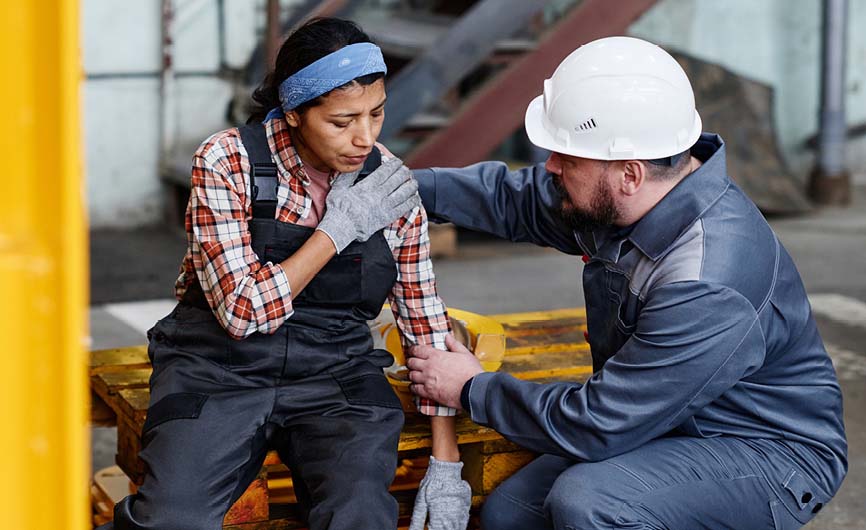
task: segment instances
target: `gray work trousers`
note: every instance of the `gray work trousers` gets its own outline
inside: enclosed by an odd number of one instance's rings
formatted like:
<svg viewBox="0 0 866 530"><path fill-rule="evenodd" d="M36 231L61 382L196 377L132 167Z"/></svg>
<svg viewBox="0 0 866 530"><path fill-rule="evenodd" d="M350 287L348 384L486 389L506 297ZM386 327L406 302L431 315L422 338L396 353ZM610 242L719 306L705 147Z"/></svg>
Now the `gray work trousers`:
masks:
<svg viewBox="0 0 866 530"><path fill-rule="evenodd" d="M363 358L355 358L321 374L273 386L262 386L200 356L176 350L154 363L151 398L141 456L150 469L139 491L116 505L114 524L103 528L122 530L216 530L222 528L223 516L256 475L269 448L276 448L284 462L291 468L296 494L308 513L310 530L396 528L398 504L388 491L396 470L398 441L403 422L402 408L379 367Z"/></svg>
<svg viewBox="0 0 866 530"><path fill-rule="evenodd" d="M623 528L638 529L769 529L786 530L799 528L813 517L831 497L815 487L792 460L788 471L776 472L766 459L778 441L763 440L751 441L726 437L707 438L673 437L656 439L635 450L600 462L582 463L552 455L541 456L504 482L486 500L481 514L482 530L550 529L563 530Z"/></svg>

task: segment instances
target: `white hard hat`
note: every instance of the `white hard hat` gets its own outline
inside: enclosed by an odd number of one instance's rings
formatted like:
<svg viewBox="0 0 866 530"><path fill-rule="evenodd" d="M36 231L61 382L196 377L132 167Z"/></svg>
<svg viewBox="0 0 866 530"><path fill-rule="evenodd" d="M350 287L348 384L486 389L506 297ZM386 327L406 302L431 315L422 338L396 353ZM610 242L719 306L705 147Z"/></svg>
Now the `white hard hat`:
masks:
<svg viewBox="0 0 866 530"><path fill-rule="evenodd" d="M562 61L550 79L545 80L543 94L533 99L526 110L525 125L530 141L537 146L558 153L599 160L658 159L684 152L695 143L701 134L702 122L695 108L694 96L689 80L677 62L659 46L639 39L627 37L607 37L582 45Z"/></svg>

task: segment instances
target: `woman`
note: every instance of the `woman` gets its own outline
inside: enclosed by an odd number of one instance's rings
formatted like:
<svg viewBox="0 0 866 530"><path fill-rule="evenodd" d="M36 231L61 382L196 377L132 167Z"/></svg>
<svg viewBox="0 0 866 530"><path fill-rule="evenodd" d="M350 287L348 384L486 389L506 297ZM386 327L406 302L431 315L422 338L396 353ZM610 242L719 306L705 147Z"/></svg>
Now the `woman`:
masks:
<svg viewBox="0 0 866 530"><path fill-rule="evenodd" d="M203 143L194 156L191 194L186 219L189 246L176 287L179 305L149 332L152 364L151 402L144 428L142 457L150 471L138 492L116 505L114 528L218 529L226 512L257 474L267 450L274 447L292 471L296 494L307 511L311 529L384 529L397 527L397 502L387 491L396 469L396 450L403 419L401 405L381 371L392 362L386 351L374 350L366 320L374 318L388 299L407 344L426 343L442 348L449 329L445 308L437 294L430 261L426 219L409 172L398 159L389 160L357 183L357 173L372 150L383 121L385 67L380 51L354 23L335 19L320 19L306 24L291 35L279 51L275 69L253 96L261 106L246 127L218 132ZM421 400L418 410L432 416L434 449L413 525L423 527L425 502L430 510L431 528L465 528L470 492L462 480L451 409Z"/></svg>

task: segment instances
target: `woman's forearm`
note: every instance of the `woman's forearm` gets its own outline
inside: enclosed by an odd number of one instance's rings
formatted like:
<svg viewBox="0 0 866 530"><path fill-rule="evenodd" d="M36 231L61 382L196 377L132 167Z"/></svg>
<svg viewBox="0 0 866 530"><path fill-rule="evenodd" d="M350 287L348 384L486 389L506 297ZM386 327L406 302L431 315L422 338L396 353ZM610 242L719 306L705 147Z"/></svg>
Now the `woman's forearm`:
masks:
<svg viewBox="0 0 866 530"><path fill-rule="evenodd" d="M460 460L460 456L457 441L455 427L455 418L452 416L431 416L432 443L432 455L438 460L450 462L456 462Z"/></svg>
<svg viewBox="0 0 866 530"><path fill-rule="evenodd" d="M305 243L295 253L280 264L288 279L293 299L299 294L336 253L335 246L329 237L323 232L315 231Z"/></svg>

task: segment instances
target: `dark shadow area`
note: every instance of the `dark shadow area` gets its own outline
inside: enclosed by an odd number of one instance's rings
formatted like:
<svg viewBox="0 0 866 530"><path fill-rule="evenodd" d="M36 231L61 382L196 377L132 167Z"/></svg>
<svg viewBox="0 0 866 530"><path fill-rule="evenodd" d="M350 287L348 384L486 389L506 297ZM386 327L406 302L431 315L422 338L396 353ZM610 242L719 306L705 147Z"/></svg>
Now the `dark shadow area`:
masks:
<svg viewBox="0 0 866 530"><path fill-rule="evenodd" d="M90 268L91 304L97 304L173 297L173 288L186 247L185 235L180 230L161 227L152 227L133 230L94 230L90 232Z"/></svg>

